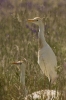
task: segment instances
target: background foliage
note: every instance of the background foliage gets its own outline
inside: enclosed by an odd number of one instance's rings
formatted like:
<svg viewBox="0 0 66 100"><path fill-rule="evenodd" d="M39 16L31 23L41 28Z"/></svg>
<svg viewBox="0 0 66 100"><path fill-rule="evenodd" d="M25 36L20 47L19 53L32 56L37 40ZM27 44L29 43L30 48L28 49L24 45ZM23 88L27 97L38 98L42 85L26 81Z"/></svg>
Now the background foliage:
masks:
<svg viewBox="0 0 66 100"><path fill-rule="evenodd" d="M31 93L35 91L43 89L47 89L49 86L47 77L45 77L42 73L38 64L37 65L37 60L38 44L37 37L38 27L34 25L28 23L27 20L28 18L32 18L36 16L43 17L44 17L45 32L45 36L46 40L50 46L51 46L55 53L57 57L58 63L58 70L57 70L59 78L58 79L58 83L59 89L63 91L64 85L65 87L66 78L65 76L66 72L64 73L62 69L66 70L66 1L64 0L43 0L39 1L37 0L33 1L29 0L0 0L0 99L3 100L21 100L22 98L23 91L22 90L22 86L19 81L19 74L20 72L16 66L12 65L12 62L16 61L21 60L24 58L26 58L28 62L27 61L26 67L27 65L26 72L26 86L29 91L27 92ZM54 85L52 85L52 88L54 88Z"/></svg>

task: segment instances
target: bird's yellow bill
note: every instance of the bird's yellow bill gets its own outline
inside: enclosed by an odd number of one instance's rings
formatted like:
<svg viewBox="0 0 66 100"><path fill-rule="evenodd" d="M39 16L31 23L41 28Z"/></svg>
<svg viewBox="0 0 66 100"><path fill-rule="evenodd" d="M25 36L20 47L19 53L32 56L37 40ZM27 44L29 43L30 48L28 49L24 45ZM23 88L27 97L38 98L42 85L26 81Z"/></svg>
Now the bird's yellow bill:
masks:
<svg viewBox="0 0 66 100"><path fill-rule="evenodd" d="M12 64L19 64L17 62L13 62Z"/></svg>
<svg viewBox="0 0 66 100"><path fill-rule="evenodd" d="M34 22L34 19L28 19L28 22Z"/></svg>

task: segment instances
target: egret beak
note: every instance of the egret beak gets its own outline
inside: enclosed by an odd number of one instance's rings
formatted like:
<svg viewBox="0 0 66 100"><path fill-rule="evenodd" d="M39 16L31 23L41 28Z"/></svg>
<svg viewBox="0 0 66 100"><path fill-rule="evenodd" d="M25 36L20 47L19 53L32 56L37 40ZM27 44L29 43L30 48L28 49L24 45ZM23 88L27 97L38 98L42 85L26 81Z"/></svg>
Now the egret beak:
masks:
<svg viewBox="0 0 66 100"><path fill-rule="evenodd" d="M17 62L13 62L12 64L19 64Z"/></svg>
<svg viewBox="0 0 66 100"><path fill-rule="evenodd" d="M28 22L34 22L34 19L28 19Z"/></svg>

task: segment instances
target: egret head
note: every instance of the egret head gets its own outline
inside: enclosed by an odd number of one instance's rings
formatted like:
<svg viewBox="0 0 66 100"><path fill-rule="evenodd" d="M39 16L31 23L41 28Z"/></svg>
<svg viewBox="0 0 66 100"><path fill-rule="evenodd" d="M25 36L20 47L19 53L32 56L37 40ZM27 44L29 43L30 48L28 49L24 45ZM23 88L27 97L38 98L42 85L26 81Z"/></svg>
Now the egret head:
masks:
<svg viewBox="0 0 66 100"><path fill-rule="evenodd" d="M24 59L20 61L16 61L11 64L20 65L27 61L25 58Z"/></svg>
<svg viewBox="0 0 66 100"><path fill-rule="evenodd" d="M13 64L20 65L24 62L22 61L17 61L15 62L11 63Z"/></svg>
<svg viewBox="0 0 66 100"><path fill-rule="evenodd" d="M39 26L39 25L43 23L42 21L43 19L44 18L36 17L32 19L28 19L28 22L34 23L35 24Z"/></svg>

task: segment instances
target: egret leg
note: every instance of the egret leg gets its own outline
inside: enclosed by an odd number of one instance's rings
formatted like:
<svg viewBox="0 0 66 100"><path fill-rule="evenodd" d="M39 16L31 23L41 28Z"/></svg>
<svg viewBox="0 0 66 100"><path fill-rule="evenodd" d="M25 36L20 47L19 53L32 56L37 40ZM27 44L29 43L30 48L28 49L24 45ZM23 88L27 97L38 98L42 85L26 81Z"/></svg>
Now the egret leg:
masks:
<svg viewBox="0 0 66 100"><path fill-rule="evenodd" d="M56 85L56 97L57 95L57 83Z"/></svg>

